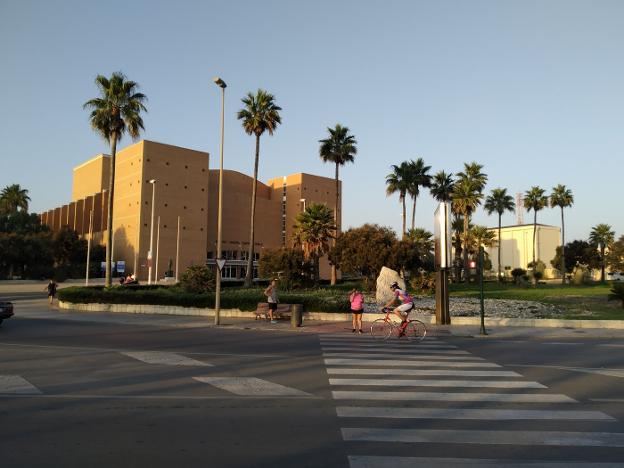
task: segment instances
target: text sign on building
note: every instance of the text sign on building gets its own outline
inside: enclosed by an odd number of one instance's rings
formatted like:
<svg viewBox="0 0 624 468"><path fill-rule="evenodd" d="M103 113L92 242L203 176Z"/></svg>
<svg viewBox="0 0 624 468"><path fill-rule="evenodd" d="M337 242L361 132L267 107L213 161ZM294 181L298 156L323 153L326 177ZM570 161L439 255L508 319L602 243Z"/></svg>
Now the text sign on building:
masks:
<svg viewBox="0 0 624 468"><path fill-rule="evenodd" d="M451 249L450 224L449 220L450 214L450 203L446 202L441 202L434 213L434 239L435 261L435 268L451 268Z"/></svg>
<svg viewBox="0 0 624 468"><path fill-rule="evenodd" d="M117 272L120 273L125 273L125 261L118 261L117 264Z"/></svg>

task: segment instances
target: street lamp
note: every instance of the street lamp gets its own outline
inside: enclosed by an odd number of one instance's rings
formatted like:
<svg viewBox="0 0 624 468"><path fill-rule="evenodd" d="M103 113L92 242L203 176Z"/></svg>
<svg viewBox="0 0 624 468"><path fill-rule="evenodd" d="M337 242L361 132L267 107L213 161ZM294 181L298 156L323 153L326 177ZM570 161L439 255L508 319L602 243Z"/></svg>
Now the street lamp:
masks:
<svg viewBox="0 0 624 468"><path fill-rule="evenodd" d="M221 128L220 151L219 189L218 194L218 209L217 232L217 251L216 255L217 267L217 272L215 298L215 325L220 325L220 310L221 288L221 280L222 276L221 271L223 264L220 260L222 255L221 246L222 248L222 200L223 178L223 162L224 140L224 105L226 84L220 77L214 77L213 80L215 84L221 88Z"/></svg>
<svg viewBox="0 0 624 468"><path fill-rule="evenodd" d="M152 184L152 199L151 214L150 237L150 244L147 259L148 257L148 285L152 284L151 283L152 273L152 260L154 225L155 198L156 179L149 179L148 183Z"/></svg>

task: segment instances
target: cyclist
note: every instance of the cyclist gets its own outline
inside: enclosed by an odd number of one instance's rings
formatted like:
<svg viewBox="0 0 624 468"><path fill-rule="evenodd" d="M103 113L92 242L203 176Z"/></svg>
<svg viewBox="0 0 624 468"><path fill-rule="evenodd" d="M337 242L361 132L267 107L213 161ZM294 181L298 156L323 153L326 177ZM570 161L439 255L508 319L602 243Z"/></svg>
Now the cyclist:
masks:
<svg viewBox="0 0 624 468"><path fill-rule="evenodd" d="M393 282L390 286L394 294L393 298L383 307L387 308L392 306L397 300L400 301L400 305L394 308L393 312L402 320L401 325L401 335L405 334L403 328L408 319L408 315L414 307L413 299L411 297L405 290L400 289L397 282Z"/></svg>

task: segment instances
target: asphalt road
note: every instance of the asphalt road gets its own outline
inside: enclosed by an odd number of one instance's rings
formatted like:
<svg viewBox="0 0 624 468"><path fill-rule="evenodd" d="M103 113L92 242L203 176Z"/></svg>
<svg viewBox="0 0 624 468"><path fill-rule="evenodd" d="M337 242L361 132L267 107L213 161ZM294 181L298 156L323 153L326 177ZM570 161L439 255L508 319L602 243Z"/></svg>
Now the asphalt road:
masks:
<svg viewBox="0 0 624 468"><path fill-rule="evenodd" d="M16 316L0 326L0 467L17 467L354 467L567 466L624 467L624 339L485 339L442 337L419 344L373 343L369 337L340 333L317 334L213 327L200 320L174 319L145 321L154 318L106 314L78 316L51 310L37 292L15 291Z"/></svg>

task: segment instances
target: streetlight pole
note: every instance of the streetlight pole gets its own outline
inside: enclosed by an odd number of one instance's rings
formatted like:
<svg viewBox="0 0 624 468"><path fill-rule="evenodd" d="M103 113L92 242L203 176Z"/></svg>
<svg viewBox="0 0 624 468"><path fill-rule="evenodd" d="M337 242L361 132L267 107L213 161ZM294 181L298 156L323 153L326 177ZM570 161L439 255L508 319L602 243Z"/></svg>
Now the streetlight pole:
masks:
<svg viewBox="0 0 624 468"><path fill-rule="evenodd" d="M219 76L212 79L221 89L221 128L220 151L219 191L218 192L217 248L216 259L217 261L221 260L222 253L221 249L222 245L222 201L223 179L223 163L224 141L224 104L226 83ZM217 263L217 273L215 297L215 325L220 325L220 320L221 278L222 278L221 271L222 263Z"/></svg>
<svg viewBox="0 0 624 468"><path fill-rule="evenodd" d="M148 254L148 285L152 284L151 283L152 275L152 258L153 246L154 224L155 198L156 179L152 179L148 181L152 186L152 202L151 211L150 234L150 244Z"/></svg>

